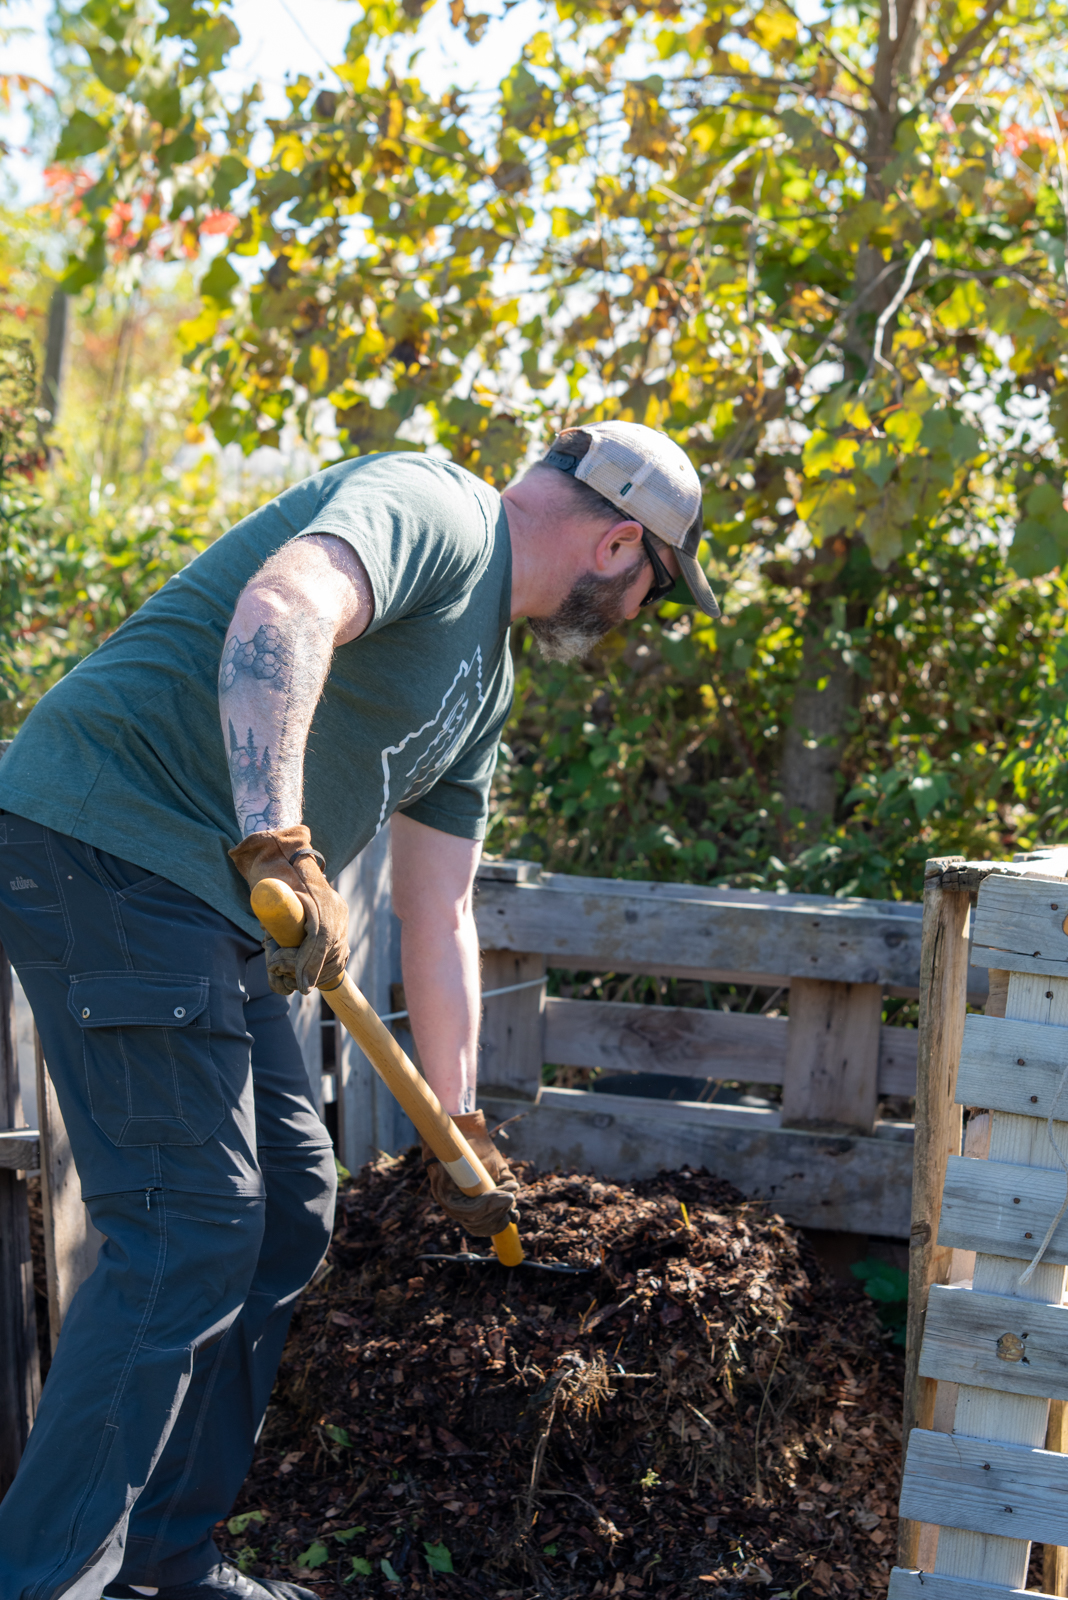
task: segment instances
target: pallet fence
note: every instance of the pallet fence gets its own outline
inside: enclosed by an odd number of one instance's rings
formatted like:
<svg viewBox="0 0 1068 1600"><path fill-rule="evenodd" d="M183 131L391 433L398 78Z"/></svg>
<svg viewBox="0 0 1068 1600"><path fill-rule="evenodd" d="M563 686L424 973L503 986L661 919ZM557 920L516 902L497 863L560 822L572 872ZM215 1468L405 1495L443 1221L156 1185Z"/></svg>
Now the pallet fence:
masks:
<svg viewBox="0 0 1068 1600"><path fill-rule="evenodd" d="M1068 1220L1060 1219L1040 1264L1020 1281L1066 1198L1066 1172L1046 1129L1052 1115L1058 1145L1068 1153L1068 1045L1068 853L1052 852L1007 869L932 862L926 894L931 930L932 993L939 1012L921 1045L906 1401L899 1563L890 1576L889 1600L989 1600L1026 1590L1032 1541L1044 1545L1043 1593L1068 1595L1068 1464L1064 1406L1068 1398L1068 1306L1063 1305L1068 1257ZM970 960L991 972L986 1014L965 1016L962 899L978 891ZM982 1108L977 1136L960 1147L959 1118L963 1106Z"/></svg>
<svg viewBox="0 0 1068 1600"><path fill-rule="evenodd" d="M914 1277L925 1306L929 1283L948 1280L952 1251L930 1238L946 1162L960 1151L960 1119L947 1074L967 1003L983 1006L990 992L984 968L967 966L969 900L991 864L932 862L922 904L708 889L690 885L580 878L542 872L528 863L486 861L479 870L476 904L485 1000L481 1043L480 1102L494 1121L507 1123L508 1150L544 1169L579 1169L627 1179L687 1165L706 1167L797 1225L904 1240L912 1232ZM54 1347L70 1298L94 1264L98 1242L87 1219L54 1093L37 1047L39 1130L21 1126L8 968L0 956L0 1320L5 1328L0 1403L0 1492L17 1464L39 1391L26 1210L26 1172L41 1173L49 1287L49 1336ZM414 1132L357 1048L314 996L294 998L292 1013L314 1098L334 1130L339 1157L348 1169L411 1144ZM352 912L350 972L381 1015L403 1012L397 922L390 905L388 829L338 879ZM674 1006L545 997L548 968L680 978L788 991L788 1017ZM546 1064L782 1086L779 1107L668 1101L542 1086ZM923 1108L914 1152L926 1211L912 1194L913 1127L878 1120L879 1100L914 1095ZM920 1029L885 1026L881 1019L885 996L920 997ZM911 1408L927 1422L928 1378L917 1371ZM393 1024L406 1048L415 1052L402 1015ZM1022 861L1004 870L1019 875L1037 868Z"/></svg>

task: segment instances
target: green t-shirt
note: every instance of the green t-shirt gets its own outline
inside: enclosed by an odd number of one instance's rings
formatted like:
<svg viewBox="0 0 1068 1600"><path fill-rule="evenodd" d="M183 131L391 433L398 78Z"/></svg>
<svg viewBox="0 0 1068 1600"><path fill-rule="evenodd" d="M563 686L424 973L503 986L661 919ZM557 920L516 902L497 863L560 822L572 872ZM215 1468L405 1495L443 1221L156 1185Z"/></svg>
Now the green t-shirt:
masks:
<svg viewBox="0 0 1068 1600"><path fill-rule="evenodd" d="M463 469L414 452L343 461L292 487L238 524L169 582L99 648L44 696L0 763L0 806L159 873L189 890L255 935L247 887L226 855L240 837L233 804L228 757L219 719L217 679L224 640L240 592L266 559L293 538L310 533L339 535L352 545L367 569L374 596L374 619L361 637L337 649L310 734L305 762L304 817L333 877L398 809L432 828L471 840L483 837L498 742L511 703L513 678L509 647L511 557L506 516L498 493Z"/></svg>

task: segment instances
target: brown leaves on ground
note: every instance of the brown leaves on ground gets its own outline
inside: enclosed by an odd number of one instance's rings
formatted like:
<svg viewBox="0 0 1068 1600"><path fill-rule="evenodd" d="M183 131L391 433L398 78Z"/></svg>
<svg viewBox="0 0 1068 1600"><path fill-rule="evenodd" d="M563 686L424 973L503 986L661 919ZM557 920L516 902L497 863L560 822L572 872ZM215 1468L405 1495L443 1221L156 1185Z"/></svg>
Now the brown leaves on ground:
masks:
<svg viewBox="0 0 1068 1600"><path fill-rule="evenodd" d="M465 1241L432 1205L413 1153L368 1167L342 1192L329 1264L297 1312L264 1434L231 1531L221 1524L218 1541L252 1573L297 1579L327 1598L436 1595L482 1600L720 1597L877 1594L886 1589L894 1539L899 1460L901 1363L860 1292L827 1280L795 1232L708 1174L685 1171L623 1186L579 1176L525 1176L522 1230L528 1257L588 1267L581 1277L418 1260L422 1253L465 1251Z"/></svg>

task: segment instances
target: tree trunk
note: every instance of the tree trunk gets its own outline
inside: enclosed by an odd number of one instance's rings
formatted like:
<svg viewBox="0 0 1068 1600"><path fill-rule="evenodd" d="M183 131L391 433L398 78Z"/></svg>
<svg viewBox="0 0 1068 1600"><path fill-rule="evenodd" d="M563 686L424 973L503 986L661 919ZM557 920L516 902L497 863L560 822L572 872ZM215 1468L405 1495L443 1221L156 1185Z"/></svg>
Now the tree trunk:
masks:
<svg viewBox="0 0 1068 1600"><path fill-rule="evenodd" d="M42 381L41 407L48 415L43 427L44 432L49 432L57 420L60 406L66 347L68 312L68 296L57 288L51 296L48 312L44 369Z"/></svg>
<svg viewBox="0 0 1068 1600"><path fill-rule="evenodd" d="M837 798L838 776L846 718L852 701L854 673L838 653L827 649L820 629L806 632L803 644L801 674L794 700L791 724L785 736L780 777L787 820L795 811L803 813L796 821L805 831L814 830L833 817Z"/></svg>
<svg viewBox="0 0 1068 1600"><path fill-rule="evenodd" d="M847 628L861 626L865 608L854 562L846 560L833 582L814 586L810 594L802 651L802 664L790 724L784 740L780 779L787 821L793 811L803 833L815 833L834 816L838 791L838 778L846 725L857 687L856 674L826 642L835 597L846 602ZM899 119L899 94L919 73L928 0L881 0L881 26L867 115L865 200L883 203L888 197L882 173L892 156ZM857 251L852 299L863 297L863 309L853 323L844 345L858 376L866 370L871 359L874 324L893 296L901 275L889 275L876 283L886 264L881 251L864 242ZM883 338L888 342L893 332L888 327Z"/></svg>

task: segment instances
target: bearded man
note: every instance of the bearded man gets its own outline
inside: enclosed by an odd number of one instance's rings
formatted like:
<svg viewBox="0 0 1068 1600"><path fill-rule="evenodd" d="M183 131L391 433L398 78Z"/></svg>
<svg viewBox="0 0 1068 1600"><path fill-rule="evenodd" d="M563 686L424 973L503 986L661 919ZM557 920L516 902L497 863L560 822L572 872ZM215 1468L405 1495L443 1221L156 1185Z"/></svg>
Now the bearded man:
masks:
<svg viewBox="0 0 1068 1600"><path fill-rule="evenodd" d="M334 1213L335 1165L288 1018L288 995L337 978L347 963L349 912L330 882L391 817L393 892L413 1032L427 1079L495 1179L491 1195L466 1198L427 1150L428 1181L443 1210L478 1235L493 1235L515 1214L516 1184L475 1106L480 960L471 902L498 743L512 700L509 623L525 617L547 657L566 661L671 592L680 572L699 606L719 614L699 563L701 492L695 468L667 436L636 424L602 423L561 433L545 458L501 494L452 464L411 452L344 460L286 491L221 537L41 700L0 765L0 936L33 1006L90 1213L105 1239L96 1269L72 1301L21 1467L0 1508L0 1593L4 1600L217 1600L313 1600L308 1589L245 1576L220 1559L211 1530L228 1513L249 1466L295 1300L325 1254ZM306 909L306 938L294 951L262 939L248 891L264 875L288 880Z"/></svg>

